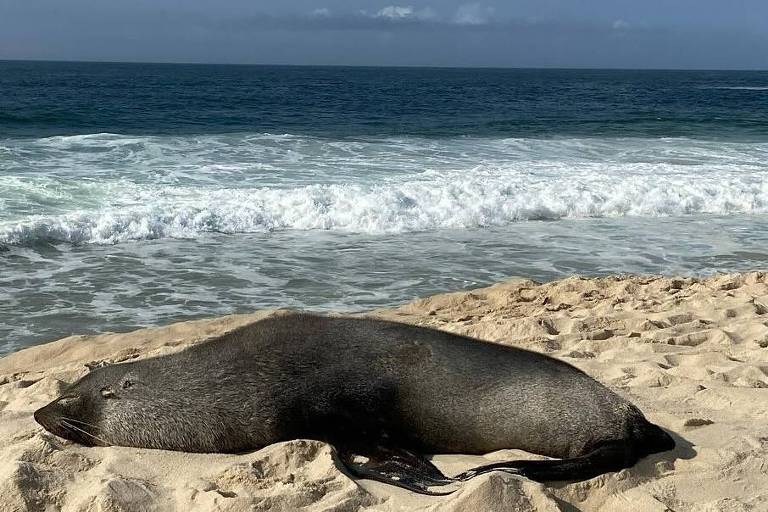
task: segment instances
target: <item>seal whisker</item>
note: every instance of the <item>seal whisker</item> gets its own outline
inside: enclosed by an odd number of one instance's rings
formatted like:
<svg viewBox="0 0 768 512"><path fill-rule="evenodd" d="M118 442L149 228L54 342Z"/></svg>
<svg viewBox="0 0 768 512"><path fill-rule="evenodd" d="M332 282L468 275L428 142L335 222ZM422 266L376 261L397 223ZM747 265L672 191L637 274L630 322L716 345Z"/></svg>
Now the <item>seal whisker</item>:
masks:
<svg viewBox="0 0 768 512"><path fill-rule="evenodd" d="M90 437L97 440L105 445L110 445L107 442L98 436L95 435L68 422L64 420L61 420L61 424L71 430L74 430Z"/></svg>
<svg viewBox="0 0 768 512"><path fill-rule="evenodd" d="M67 422L61 419L60 418L57 422L59 426L68 431L72 431L72 430Z"/></svg>
<svg viewBox="0 0 768 512"><path fill-rule="evenodd" d="M62 419L68 422L73 423L78 423L85 426L93 428L97 430L101 430L99 426L83 421L68 417L62 417Z"/></svg>
<svg viewBox="0 0 768 512"><path fill-rule="evenodd" d="M97 436L93 434L66 421L62 421L63 425L71 430L79 432L95 439L105 444L109 444L104 441L104 440Z"/></svg>

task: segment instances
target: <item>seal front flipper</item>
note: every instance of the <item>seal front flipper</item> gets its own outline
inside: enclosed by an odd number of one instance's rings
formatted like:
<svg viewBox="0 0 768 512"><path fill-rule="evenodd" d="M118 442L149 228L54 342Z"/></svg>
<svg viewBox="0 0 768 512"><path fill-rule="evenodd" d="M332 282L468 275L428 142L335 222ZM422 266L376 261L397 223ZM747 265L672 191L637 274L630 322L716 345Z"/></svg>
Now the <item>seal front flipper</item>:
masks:
<svg viewBox="0 0 768 512"><path fill-rule="evenodd" d="M380 481L392 485L398 486L417 493L429 495L445 495L453 493L457 488L442 490L431 490L435 487L442 487L456 483L455 479L446 476L434 465L419 454L403 449L383 446L363 447L347 447L336 445L336 452L340 463L355 477Z"/></svg>

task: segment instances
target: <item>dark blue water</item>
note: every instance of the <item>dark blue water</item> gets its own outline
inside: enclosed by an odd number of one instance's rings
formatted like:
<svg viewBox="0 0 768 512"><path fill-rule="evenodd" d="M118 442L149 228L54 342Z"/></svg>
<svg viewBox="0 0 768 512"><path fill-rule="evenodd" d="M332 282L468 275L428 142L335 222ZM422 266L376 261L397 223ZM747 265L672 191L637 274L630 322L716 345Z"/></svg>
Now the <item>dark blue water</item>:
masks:
<svg viewBox="0 0 768 512"><path fill-rule="evenodd" d="M0 353L75 333L123 330L178 320L279 306L320 309L358 310L394 304L431 293L480 286L518 274L544 280L575 274L598 275L623 272L689 274L768 267L768 72L714 72L286 67L0 62Z"/></svg>
<svg viewBox="0 0 768 512"><path fill-rule="evenodd" d="M0 135L11 137L35 137L106 132L126 134L200 134L244 132L284 133L330 137L385 136L457 136L506 137L597 136L653 136L751 139L768 137L768 72L462 69L251 66L15 62L13 62L0 62Z"/></svg>

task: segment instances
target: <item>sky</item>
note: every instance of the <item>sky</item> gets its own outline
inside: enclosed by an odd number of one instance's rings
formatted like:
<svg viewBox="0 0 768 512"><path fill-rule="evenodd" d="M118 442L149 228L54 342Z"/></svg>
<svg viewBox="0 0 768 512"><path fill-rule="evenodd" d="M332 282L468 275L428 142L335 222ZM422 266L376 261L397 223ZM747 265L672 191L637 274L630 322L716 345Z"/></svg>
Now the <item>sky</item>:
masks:
<svg viewBox="0 0 768 512"><path fill-rule="evenodd" d="M571 0L403 1L269 0L0 0L0 59L327 65L629 68L716 69L768 69L768 0Z"/></svg>

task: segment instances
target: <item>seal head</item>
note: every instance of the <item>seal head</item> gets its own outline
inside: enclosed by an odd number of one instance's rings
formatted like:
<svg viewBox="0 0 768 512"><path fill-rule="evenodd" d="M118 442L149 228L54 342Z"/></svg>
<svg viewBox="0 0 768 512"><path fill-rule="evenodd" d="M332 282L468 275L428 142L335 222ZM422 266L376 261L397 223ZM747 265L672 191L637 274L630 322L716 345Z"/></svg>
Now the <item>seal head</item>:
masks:
<svg viewBox="0 0 768 512"><path fill-rule="evenodd" d="M131 364L119 364L96 369L65 390L61 396L34 413L34 419L49 431L61 437L89 446L140 446L160 449L183 450L195 445L202 452L221 451L228 448L235 452L239 447L227 445L227 439L236 440L239 436L232 436L229 427L216 412L216 407L201 400L194 399L194 393L180 389L181 384L162 380L161 373L149 371L137 372ZM234 421L230 414L229 421Z"/></svg>
<svg viewBox="0 0 768 512"><path fill-rule="evenodd" d="M101 421L110 414L113 405L109 402L117 397L114 384L109 382L111 375L99 375L91 373L65 390L61 396L34 413L35 420L49 431L61 437L89 446L104 446L115 444L104 439L99 435L101 430L98 426ZM123 391L129 391L133 383L127 380L120 387L126 386Z"/></svg>

